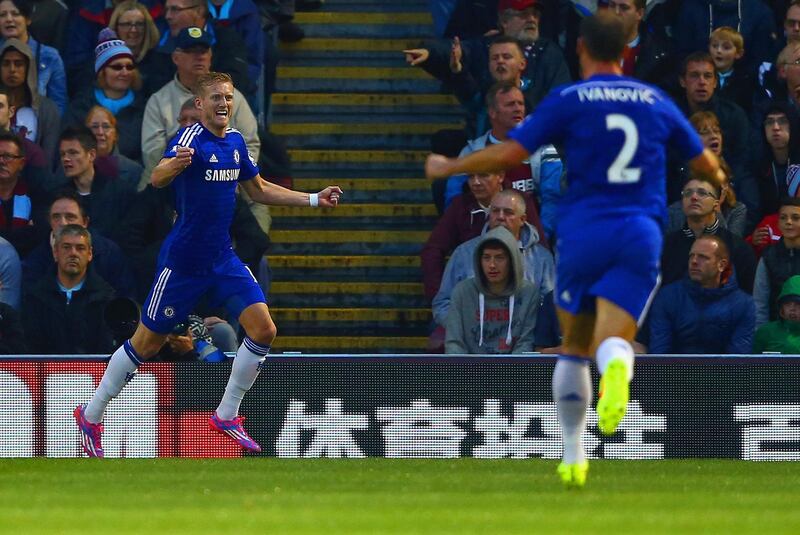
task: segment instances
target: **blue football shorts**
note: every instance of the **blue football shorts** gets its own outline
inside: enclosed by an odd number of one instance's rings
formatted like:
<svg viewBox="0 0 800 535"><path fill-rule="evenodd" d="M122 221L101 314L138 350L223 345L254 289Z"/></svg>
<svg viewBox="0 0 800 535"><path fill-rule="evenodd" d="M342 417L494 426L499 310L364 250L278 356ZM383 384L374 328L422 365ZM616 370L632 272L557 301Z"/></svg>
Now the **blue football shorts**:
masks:
<svg viewBox="0 0 800 535"><path fill-rule="evenodd" d="M162 266L157 271L156 279L143 306L141 320L144 325L156 333L169 334L177 324L184 321L204 294L208 295L211 306L224 305L232 317L237 318L245 308L255 303L266 302L263 292L249 268L234 254L214 266L210 274L196 275L175 271L167 266Z"/></svg>
<svg viewBox="0 0 800 535"><path fill-rule="evenodd" d="M574 314L595 311L596 297L602 297L621 307L639 321L643 318L660 282L660 258L663 240L661 228L652 218L643 215L606 217L587 221L587 225L578 232L572 232L559 236L556 251L556 304L565 311Z"/></svg>

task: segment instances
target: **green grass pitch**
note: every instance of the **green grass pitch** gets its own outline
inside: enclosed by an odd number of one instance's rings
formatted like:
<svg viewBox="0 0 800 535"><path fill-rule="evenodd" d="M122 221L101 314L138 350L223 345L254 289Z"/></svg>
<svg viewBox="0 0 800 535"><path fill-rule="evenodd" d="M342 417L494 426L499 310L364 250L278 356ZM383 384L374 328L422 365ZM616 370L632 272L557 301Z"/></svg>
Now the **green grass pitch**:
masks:
<svg viewBox="0 0 800 535"><path fill-rule="evenodd" d="M725 460L592 461L587 487L577 491L565 491L555 476L556 460L475 460L341 459L289 460L269 458L222 460L166 459L138 460L40 459L0 459L0 532L18 534L41 533L193 533L207 535L221 533L486 533L600 533L608 535L631 533L715 533L800 534L800 463L759 463Z"/></svg>

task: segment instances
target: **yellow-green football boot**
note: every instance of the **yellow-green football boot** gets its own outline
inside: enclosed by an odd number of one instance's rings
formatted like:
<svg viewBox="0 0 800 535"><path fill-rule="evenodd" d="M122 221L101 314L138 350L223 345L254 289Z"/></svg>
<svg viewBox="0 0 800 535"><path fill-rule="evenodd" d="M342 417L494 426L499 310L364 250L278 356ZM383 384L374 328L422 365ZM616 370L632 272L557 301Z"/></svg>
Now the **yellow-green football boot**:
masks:
<svg viewBox="0 0 800 535"><path fill-rule="evenodd" d="M589 467L589 462L585 460L579 463L569 464L564 462L560 463L557 468L557 472L563 484L569 489L583 487L586 481Z"/></svg>
<svg viewBox="0 0 800 535"><path fill-rule="evenodd" d="M620 359L615 359L610 362L600 380L599 397L596 408L598 419L598 427L603 434L612 435L625 415L629 398L629 372L624 361Z"/></svg>

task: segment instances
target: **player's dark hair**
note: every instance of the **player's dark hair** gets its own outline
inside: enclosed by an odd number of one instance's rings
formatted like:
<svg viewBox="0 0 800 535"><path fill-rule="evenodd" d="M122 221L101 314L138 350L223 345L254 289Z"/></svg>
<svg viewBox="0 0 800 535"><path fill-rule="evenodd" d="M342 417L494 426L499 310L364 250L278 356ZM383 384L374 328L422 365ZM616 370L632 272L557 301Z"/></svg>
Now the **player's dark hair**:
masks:
<svg viewBox="0 0 800 535"><path fill-rule="evenodd" d="M519 51L521 57L525 58L523 47L519 40L511 36L505 35L500 35L493 38L489 46L493 46L497 44L512 44L516 46Z"/></svg>
<svg viewBox="0 0 800 535"><path fill-rule="evenodd" d="M501 81L493 84L487 91L485 101L487 108L496 109L497 105L497 95L504 95L513 90L516 89L521 91L517 85L512 82L506 81Z"/></svg>
<svg viewBox="0 0 800 535"><path fill-rule="evenodd" d="M633 2L634 6L637 11L646 9L646 0L633 0Z"/></svg>
<svg viewBox="0 0 800 535"><path fill-rule="evenodd" d="M800 198L786 196L786 197L781 198L779 205L779 209L785 206L789 206L796 207L800 208Z"/></svg>
<svg viewBox="0 0 800 535"><path fill-rule="evenodd" d="M76 203L78 207L80 215L85 219L89 216L87 212L81 196L74 190L64 189L57 192L53 198L48 213L52 211L52 207L58 200L70 200Z"/></svg>
<svg viewBox="0 0 800 535"><path fill-rule="evenodd" d="M0 142L3 141L7 142L12 143L16 146L20 156L25 156L24 146L21 139L14 134L9 132L0 133Z"/></svg>
<svg viewBox="0 0 800 535"><path fill-rule="evenodd" d="M622 22L614 14L607 11L600 11L594 15L584 18L580 25L580 36L586 51L590 57L597 61L604 62L617 62L621 56L626 45L626 36Z"/></svg>
<svg viewBox="0 0 800 535"><path fill-rule="evenodd" d="M80 225L74 224L67 224L55 233L55 244L59 243L63 238L65 236L77 236L84 237L87 239L87 243L91 248L92 244L92 239L90 231L86 228Z"/></svg>
<svg viewBox="0 0 800 535"><path fill-rule="evenodd" d="M77 141L85 151L96 150L97 146L96 138L92 132L88 127L81 125L76 125L65 128L59 136L59 143L66 141Z"/></svg>
<svg viewBox="0 0 800 535"><path fill-rule="evenodd" d="M706 63L711 65L712 69L716 77L716 71L713 59L709 53L704 51L698 51L690 54L683 60L680 74L681 78L686 77L688 66L691 63Z"/></svg>

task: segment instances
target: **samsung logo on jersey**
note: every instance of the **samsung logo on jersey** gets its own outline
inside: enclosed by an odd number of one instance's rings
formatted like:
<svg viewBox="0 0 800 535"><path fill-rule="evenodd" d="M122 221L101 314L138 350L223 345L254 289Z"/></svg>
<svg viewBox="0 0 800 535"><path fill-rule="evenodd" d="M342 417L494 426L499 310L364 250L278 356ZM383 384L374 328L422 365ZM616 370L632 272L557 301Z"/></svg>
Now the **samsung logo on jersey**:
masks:
<svg viewBox="0 0 800 535"><path fill-rule="evenodd" d="M215 170L207 169L205 175L205 181L234 181L238 179L240 169L229 169Z"/></svg>
<svg viewBox="0 0 800 535"><path fill-rule="evenodd" d="M581 102L590 101L635 102L643 102L649 104L654 104L656 100L655 95L653 91L645 88L629 88L623 87L619 88L605 87L587 87L578 89L578 95Z"/></svg>

